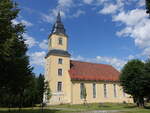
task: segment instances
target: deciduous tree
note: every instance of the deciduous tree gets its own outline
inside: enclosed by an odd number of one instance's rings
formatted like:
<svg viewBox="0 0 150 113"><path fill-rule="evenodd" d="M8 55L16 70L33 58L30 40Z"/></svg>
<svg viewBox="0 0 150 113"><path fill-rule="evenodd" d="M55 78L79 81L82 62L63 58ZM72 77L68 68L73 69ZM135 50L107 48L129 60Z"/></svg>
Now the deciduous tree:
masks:
<svg viewBox="0 0 150 113"><path fill-rule="evenodd" d="M145 73L145 64L141 61L137 59L135 59L130 61L123 67L120 78L121 85L122 85L125 92L133 96L136 101L137 105L140 107L144 107L144 97L146 97L150 92L149 93L150 89L150 77L149 75Z"/></svg>

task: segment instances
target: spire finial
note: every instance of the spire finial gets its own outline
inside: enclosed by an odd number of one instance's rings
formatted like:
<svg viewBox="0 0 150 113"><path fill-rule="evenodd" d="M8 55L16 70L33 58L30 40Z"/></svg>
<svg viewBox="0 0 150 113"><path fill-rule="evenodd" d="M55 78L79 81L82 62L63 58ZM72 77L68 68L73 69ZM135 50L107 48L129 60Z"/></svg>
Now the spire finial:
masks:
<svg viewBox="0 0 150 113"><path fill-rule="evenodd" d="M57 20L57 22L61 22L61 18L60 11L58 11Z"/></svg>

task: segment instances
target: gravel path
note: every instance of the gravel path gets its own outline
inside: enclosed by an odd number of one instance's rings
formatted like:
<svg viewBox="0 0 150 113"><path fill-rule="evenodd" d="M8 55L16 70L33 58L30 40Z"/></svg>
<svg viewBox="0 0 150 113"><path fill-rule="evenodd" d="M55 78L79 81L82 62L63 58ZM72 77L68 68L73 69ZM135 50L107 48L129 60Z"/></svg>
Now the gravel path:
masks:
<svg viewBox="0 0 150 113"><path fill-rule="evenodd" d="M94 111L89 111L77 112L73 112L76 113L116 113L121 112L126 110L96 110Z"/></svg>
<svg viewBox="0 0 150 113"><path fill-rule="evenodd" d="M119 113L125 111L129 111L127 110L95 110L89 111L85 111L85 108L84 110L80 109L76 109L64 108L49 108L52 109L59 110L72 111L80 111L78 112L72 112L75 113Z"/></svg>

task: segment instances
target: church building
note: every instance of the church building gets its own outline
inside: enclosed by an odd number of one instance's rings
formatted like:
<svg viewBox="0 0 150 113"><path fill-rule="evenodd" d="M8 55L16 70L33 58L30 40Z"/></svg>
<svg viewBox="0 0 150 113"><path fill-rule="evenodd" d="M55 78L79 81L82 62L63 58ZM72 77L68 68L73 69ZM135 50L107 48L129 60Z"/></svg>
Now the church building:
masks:
<svg viewBox="0 0 150 113"><path fill-rule="evenodd" d="M68 38L69 38L64 27L63 23L62 23L60 14L59 12L55 23L56 24L54 24L50 35L48 38L49 47L48 48L48 52L45 58L46 59L45 70L45 77L46 81L48 81L51 91L52 96L51 96L50 100L45 100L47 104L51 105L62 104L83 104L84 102L84 89L86 89L86 102L89 103L101 103L105 102L116 103L122 103L124 102L131 103L133 102L132 98L128 95L124 93L122 88L119 84L119 78L120 72L110 65L104 64L99 64L87 62L71 60L71 55L68 51Z"/></svg>

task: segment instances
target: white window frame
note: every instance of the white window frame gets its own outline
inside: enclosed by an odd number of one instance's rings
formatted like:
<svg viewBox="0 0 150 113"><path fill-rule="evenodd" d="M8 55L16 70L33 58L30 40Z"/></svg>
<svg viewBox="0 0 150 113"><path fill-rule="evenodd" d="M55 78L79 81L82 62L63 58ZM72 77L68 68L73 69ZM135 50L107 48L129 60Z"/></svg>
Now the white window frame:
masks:
<svg viewBox="0 0 150 113"><path fill-rule="evenodd" d="M62 89L63 85L62 81L58 81L57 84L57 92L62 92ZM58 84L61 83L61 90L58 90Z"/></svg>
<svg viewBox="0 0 150 113"><path fill-rule="evenodd" d="M63 59L62 58L58 58L58 64L63 64ZM61 63L59 62L61 59Z"/></svg>
<svg viewBox="0 0 150 113"><path fill-rule="evenodd" d="M93 98L96 98L97 97L96 92L97 94L96 87L96 83L94 83L92 84L93 92Z"/></svg>
<svg viewBox="0 0 150 113"><path fill-rule="evenodd" d="M63 69L62 68L58 68L57 72L58 76L62 76L63 74ZM61 74L59 74L59 70L61 70Z"/></svg>
<svg viewBox="0 0 150 113"><path fill-rule="evenodd" d="M104 91L104 98L107 98L108 96L107 88L107 84L105 84L103 85Z"/></svg>
<svg viewBox="0 0 150 113"><path fill-rule="evenodd" d="M117 95L117 85L115 84L113 84L114 96L116 99Z"/></svg>
<svg viewBox="0 0 150 113"><path fill-rule="evenodd" d="M58 45L63 45L63 38L61 37L58 38ZM60 40L62 40L60 41ZM61 42L61 43L60 42Z"/></svg>
<svg viewBox="0 0 150 113"><path fill-rule="evenodd" d="M83 97L83 93L84 83L80 83L80 99L81 99L85 98ZM81 87L82 84L83 87Z"/></svg>

